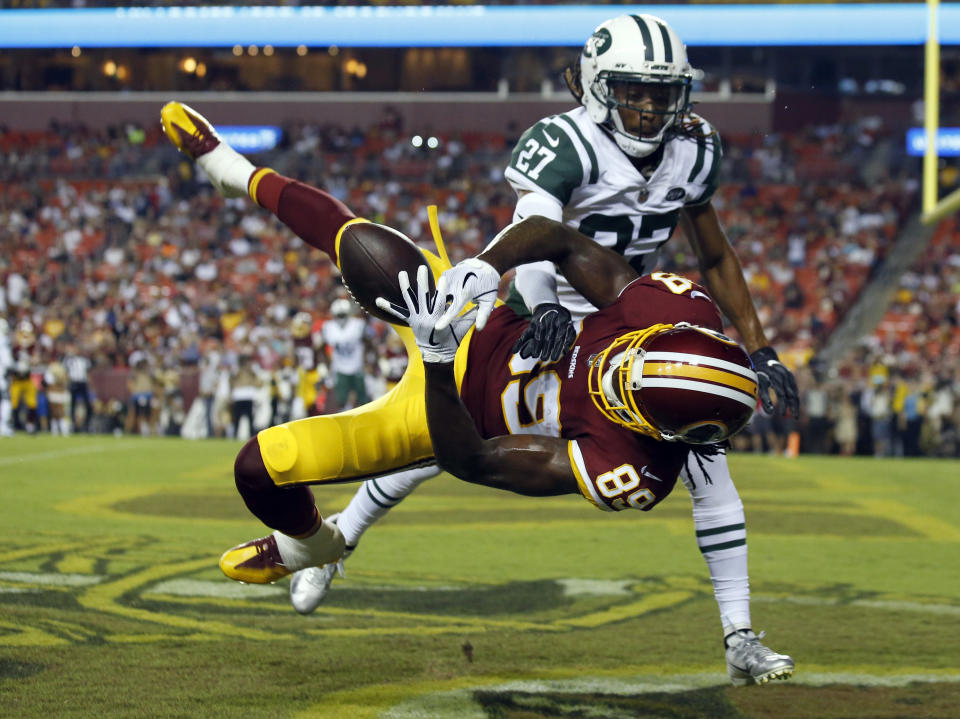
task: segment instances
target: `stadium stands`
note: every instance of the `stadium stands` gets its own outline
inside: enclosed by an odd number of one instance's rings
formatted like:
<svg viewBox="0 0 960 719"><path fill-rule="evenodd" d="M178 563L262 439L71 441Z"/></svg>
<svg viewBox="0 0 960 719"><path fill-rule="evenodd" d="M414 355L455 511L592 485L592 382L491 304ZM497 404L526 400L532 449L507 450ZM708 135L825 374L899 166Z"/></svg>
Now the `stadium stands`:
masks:
<svg viewBox="0 0 960 719"><path fill-rule="evenodd" d="M61 355L67 341L75 341L93 361L91 380L99 398L96 429L134 428L122 409L131 392L124 381L138 362L153 369L168 432L182 420L201 384L201 358L215 356L224 367L237 365L238 357L252 355L265 378L296 366L290 326L294 314L304 310L320 321L338 290L336 271L326 260L249 202L221 199L160 137L158 130L129 125L98 131L61 124L43 132L0 132L0 276L3 282L3 311L12 327L27 319L38 330L43 364ZM726 137L725 178L715 203L745 269L760 314L781 354L798 368L811 360L882 261L916 205L917 184L907 176L885 172L863 181L872 154L889 142L881 125L869 122L850 127L821 126L794 133ZM365 129L297 124L286 127L283 144L255 161L330 190L362 215L391 223L417 239L429 241L426 206L437 203L453 261L475 253L511 218L513 197L501 175L513 140L499 133L440 134L436 150L414 146L399 126L386 122ZM811 416L826 428L804 442L804 448L843 452L849 443L845 413L852 394L862 406L860 426L890 441L869 443L861 430L859 452L911 452L918 443L881 430L883 407L871 407L884 366L891 396L888 426L908 425L923 401L936 411L938 433L954 431L959 376L956 372L958 258L949 240L958 229L947 223L915 267L903 277L901 292L870 342L833 368L833 379L821 384L805 374L808 387L824 392L823 412L814 405ZM696 262L683 241L668 244L668 269L696 275ZM763 450L780 449L780 439L769 437L758 444ZM841 434L820 444L815 438L832 429ZM927 451L945 451L941 442L926 441ZM374 320L371 331L382 336L386 327ZM865 421L875 411L879 424Z"/></svg>

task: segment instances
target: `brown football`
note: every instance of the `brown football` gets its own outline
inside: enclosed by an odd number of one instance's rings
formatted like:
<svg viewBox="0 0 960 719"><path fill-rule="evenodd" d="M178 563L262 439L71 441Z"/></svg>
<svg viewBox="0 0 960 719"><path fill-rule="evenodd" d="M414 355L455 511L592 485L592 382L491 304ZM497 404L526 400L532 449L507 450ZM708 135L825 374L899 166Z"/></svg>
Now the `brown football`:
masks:
<svg viewBox="0 0 960 719"><path fill-rule="evenodd" d="M345 286L357 302L371 315L388 322L402 324L403 322L380 309L375 303L376 297L383 297L401 307L405 307L398 281L398 274L402 269L408 272L411 284L415 288L417 268L421 265L428 264L424 256L412 241L400 232L376 223L363 222L350 225L342 233L339 246L340 269ZM434 290L434 281L430 275L430 289Z"/></svg>

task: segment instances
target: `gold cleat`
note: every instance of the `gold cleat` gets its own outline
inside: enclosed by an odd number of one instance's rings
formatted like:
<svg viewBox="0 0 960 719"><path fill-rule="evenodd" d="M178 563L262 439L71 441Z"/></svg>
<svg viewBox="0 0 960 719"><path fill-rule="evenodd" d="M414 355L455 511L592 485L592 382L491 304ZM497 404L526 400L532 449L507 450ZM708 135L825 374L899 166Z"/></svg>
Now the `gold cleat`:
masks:
<svg viewBox="0 0 960 719"><path fill-rule="evenodd" d="M284 566L274 535L272 534L234 547L226 551L221 557L219 563L220 568L227 577L236 581L247 583L265 584L274 582L294 572Z"/></svg>
<svg viewBox="0 0 960 719"><path fill-rule="evenodd" d="M218 146L221 141L213 127L204 117L187 105L176 101L170 101L161 110L161 123L164 131L174 146L192 160L208 153Z"/></svg>

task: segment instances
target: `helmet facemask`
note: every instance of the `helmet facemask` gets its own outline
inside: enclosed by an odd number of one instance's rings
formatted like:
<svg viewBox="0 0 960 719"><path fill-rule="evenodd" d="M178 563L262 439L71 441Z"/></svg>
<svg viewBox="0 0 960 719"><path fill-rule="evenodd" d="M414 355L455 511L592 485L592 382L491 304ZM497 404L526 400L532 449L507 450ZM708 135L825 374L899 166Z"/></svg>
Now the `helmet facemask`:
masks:
<svg viewBox="0 0 960 719"><path fill-rule="evenodd" d="M690 77L677 80L666 78L644 78L633 75L605 71L598 74L589 91L601 99L610 112L605 126L614 134L614 138L621 150L632 156L643 157L655 151L663 141L670 128L680 124L682 115L689 109Z"/></svg>

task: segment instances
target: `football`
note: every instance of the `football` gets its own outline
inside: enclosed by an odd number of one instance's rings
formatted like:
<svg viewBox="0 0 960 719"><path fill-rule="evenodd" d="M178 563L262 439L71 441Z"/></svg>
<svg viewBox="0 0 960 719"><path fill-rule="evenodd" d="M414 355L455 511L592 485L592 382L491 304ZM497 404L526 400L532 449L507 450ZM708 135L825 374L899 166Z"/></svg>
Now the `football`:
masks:
<svg viewBox="0 0 960 719"><path fill-rule="evenodd" d="M402 269L408 272L411 284L415 285L417 269L421 264L428 264L424 256L412 241L400 232L380 224L365 222L350 225L342 233L339 246L339 261L344 285L353 297L370 315L391 323L402 324L401 320L385 312L375 305L376 297L382 297L400 306L405 306L398 282L398 274ZM430 289L434 290L434 281L430 275Z"/></svg>

